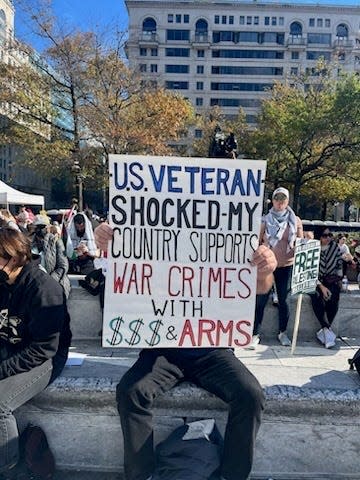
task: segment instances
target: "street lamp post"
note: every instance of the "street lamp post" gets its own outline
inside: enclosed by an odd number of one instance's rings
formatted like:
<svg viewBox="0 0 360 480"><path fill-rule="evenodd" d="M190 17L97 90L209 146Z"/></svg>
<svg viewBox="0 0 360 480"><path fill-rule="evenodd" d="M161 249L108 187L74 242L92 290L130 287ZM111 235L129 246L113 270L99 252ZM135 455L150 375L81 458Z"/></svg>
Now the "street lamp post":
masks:
<svg viewBox="0 0 360 480"><path fill-rule="evenodd" d="M78 160L74 160L72 168L72 172L74 175L74 181L78 206L79 211L83 211L83 183L82 178L81 167Z"/></svg>

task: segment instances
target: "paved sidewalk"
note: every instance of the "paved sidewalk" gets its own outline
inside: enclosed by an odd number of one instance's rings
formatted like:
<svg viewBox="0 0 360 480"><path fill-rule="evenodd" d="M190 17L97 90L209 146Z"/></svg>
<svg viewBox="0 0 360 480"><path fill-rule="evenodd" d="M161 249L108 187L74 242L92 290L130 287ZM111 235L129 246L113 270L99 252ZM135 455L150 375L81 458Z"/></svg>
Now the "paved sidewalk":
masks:
<svg viewBox="0 0 360 480"><path fill-rule="evenodd" d="M360 347L360 338L346 338L337 339L336 346L331 349L327 349L315 342L299 342L293 355L288 347L282 347L277 342L258 345L255 351L236 349L234 354L256 375L263 387L279 386L284 385L305 388L313 388L341 390L356 390L360 388L360 377L357 372L349 370L348 361ZM93 341L75 341L71 349L72 354L76 356L85 356L82 366L66 366L62 375L64 377L92 378L104 376L114 381L118 380L123 374L136 360L139 350L135 349L109 349L100 347L100 339Z"/></svg>

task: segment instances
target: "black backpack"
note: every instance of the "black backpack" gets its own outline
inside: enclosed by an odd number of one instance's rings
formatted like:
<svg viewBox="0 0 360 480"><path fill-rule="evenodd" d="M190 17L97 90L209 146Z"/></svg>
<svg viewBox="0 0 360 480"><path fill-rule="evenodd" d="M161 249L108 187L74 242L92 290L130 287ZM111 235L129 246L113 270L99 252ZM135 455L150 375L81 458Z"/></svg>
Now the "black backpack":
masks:
<svg viewBox="0 0 360 480"><path fill-rule="evenodd" d="M353 370L354 368L355 367L360 376L360 348L355 354L352 359L348 359L348 362L350 366L350 369Z"/></svg>

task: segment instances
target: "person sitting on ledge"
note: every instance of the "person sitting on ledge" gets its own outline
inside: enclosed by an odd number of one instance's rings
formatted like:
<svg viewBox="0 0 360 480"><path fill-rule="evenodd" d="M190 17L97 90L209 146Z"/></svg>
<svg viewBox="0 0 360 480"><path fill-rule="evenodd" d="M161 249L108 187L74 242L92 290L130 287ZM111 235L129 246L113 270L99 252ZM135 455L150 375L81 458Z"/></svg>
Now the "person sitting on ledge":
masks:
<svg viewBox="0 0 360 480"><path fill-rule="evenodd" d="M247 480L252 467L256 437L261 421L262 411L264 407L264 396L261 386L255 377L235 355L231 348L156 348L142 350L137 361L124 375L117 387L117 401L124 440L124 467L126 480L143 480L150 479L155 469L155 461L153 439L152 405L158 395L167 391L180 382L187 380L216 395L228 404L229 411L221 469L222 478L228 480ZM277 264L274 253L267 246L260 246L253 254L252 263L258 268L257 293L265 293L269 291L273 282L273 273ZM113 233L112 228L107 224L103 223L94 230L97 246L105 252Z"/></svg>

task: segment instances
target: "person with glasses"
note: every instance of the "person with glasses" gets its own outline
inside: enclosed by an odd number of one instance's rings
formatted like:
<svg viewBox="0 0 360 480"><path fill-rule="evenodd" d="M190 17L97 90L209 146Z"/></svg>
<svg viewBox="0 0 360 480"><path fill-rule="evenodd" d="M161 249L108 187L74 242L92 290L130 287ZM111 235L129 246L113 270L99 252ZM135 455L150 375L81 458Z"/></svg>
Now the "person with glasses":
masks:
<svg viewBox="0 0 360 480"><path fill-rule="evenodd" d="M342 259L340 249L328 227L323 227L315 233L315 238L320 240L321 248L318 283L315 293L310 295L314 312L322 328L316 334L317 339L328 349L336 345L336 336L331 327L331 326L338 311L341 286L342 273Z"/></svg>
<svg viewBox="0 0 360 480"><path fill-rule="evenodd" d="M259 240L260 245L265 244L274 252L277 262L277 267L274 272L274 278L278 300L278 309L279 329L277 338L282 346L291 346L291 341L287 334L287 328L290 312L288 301L288 294L290 290L292 271L294 260L294 255L295 239L303 237L303 229L301 220L294 212L289 205L289 192L286 188L280 187L272 193L272 207L267 215L263 219ZM270 293L257 296L254 326L252 343L250 344L249 349L255 349L256 345L260 343L259 329L263 319L265 307Z"/></svg>
<svg viewBox="0 0 360 480"><path fill-rule="evenodd" d="M71 340L70 320L62 287L32 260L30 239L21 232L10 228L0 228L0 479L15 478L22 466L19 462L19 434L16 420L12 412L42 391L59 375L65 365Z"/></svg>

